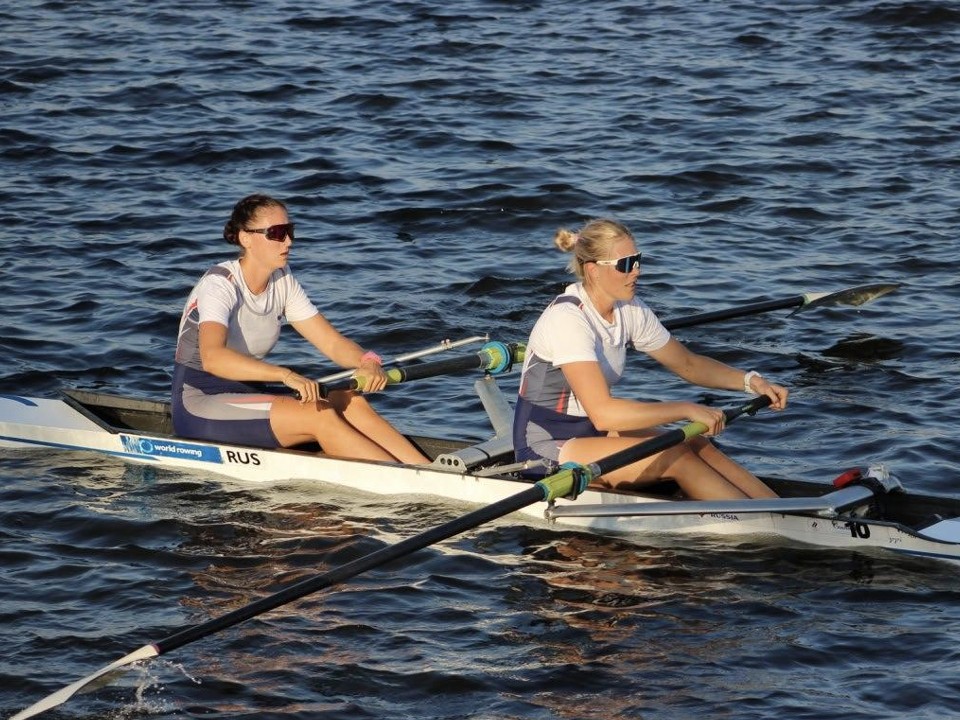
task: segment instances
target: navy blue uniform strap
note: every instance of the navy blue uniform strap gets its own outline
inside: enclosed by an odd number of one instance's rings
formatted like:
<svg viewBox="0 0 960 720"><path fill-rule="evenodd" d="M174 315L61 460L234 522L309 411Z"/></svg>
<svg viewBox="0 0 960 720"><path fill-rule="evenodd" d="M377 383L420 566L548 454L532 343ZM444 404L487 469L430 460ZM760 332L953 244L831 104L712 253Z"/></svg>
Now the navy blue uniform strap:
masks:
<svg viewBox="0 0 960 720"><path fill-rule="evenodd" d="M575 304L582 310L583 302L580 298L573 295L564 294L558 296L551 302L551 306L558 304L565 303Z"/></svg>

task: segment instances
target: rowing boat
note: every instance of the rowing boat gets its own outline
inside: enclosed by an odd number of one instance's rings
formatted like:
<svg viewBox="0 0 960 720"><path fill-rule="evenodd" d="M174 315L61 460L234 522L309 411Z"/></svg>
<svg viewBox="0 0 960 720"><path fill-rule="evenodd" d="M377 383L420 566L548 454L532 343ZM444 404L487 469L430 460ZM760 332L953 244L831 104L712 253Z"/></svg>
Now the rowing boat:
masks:
<svg viewBox="0 0 960 720"><path fill-rule="evenodd" d="M719 502L681 500L669 482L639 493L591 490L587 484L593 479L707 432L703 423L690 422L584 466L550 468L550 475L533 484L520 478L526 464L515 464L510 440L513 411L492 377L521 361L526 348L490 341L474 356L386 370L388 384L478 368L488 373L474 384L495 431L491 439L477 443L413 436L409 439L434 461L422 466L352 460L322 455L317 446L272 450L190 440L174 436L168 403L73 390L57 400L0 394L0 447L36 449L55 448L104 453L132 462L210 472L244 481L301 480L332 483L383 495L424 494L481 505L470 512L263 597L145 645L54 692L13 716L12 720L26 720L64 703L76 694L105 684L125 669L227 629L320 590L326 589L494 520L508 517L586 530L602 534L631 535L682 533L772 536L830 547L935 558L960 563L960 500L910 495L880 466L845 474L832 485L764 478L779 494L778 498ZM879 284L828 294L811 294L699 315L706 322L779 308L861 304L895 288ZM723 411L727 423L763 408L771 401L762 395ZM363 391L366 379L350 370L343 389ZM443 351L445 343L416 353L417 357ZM548 508L542 517L530 509L545 500ZM675 322L695 325L698 315Z"/></svg>
<svg viewBox="0 0 960 720"><path fill-rule="evenodd" d="M131 462L225 476L244 482L317 481L370 493L396 495L424 495L473 504L490 504L512 495L528 482L519 477L509 441L509 406L492 376L476 381L476 388L497 432L491 439L478 443L412 435L411 440L434 462L426 467L330 457L309 446L275 450L183 439L173 435L168 403L71 389L54 399L0 394L0 447L58 449L100 453ZM527 522L579 529L600 534L637 537L657 533L771 537L831 548L888 552L960 562L960 499L910 494L880 465L861 474L866 478L840 489L829 484L773 478L763 478L781 497L767 500L719 501L678 500L672 483L664 483L645 493L588 489L574 500L559 499L544 509L533 505L517 514Z"/></svg>

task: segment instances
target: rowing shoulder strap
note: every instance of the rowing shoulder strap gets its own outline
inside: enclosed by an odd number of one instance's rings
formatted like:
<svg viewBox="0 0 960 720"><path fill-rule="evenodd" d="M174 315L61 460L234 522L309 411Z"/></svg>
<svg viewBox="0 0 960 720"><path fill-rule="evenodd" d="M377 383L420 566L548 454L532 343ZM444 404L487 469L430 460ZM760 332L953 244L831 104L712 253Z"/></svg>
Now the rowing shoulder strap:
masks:
<svg viewBox="0 0 960 720"><path fill-rule="evenodd" d="M237 301L243 303L243 291L240 283L236 275L228 268L218 264L211 267L206 271L203 277L210 276L219 276L225 278L234 287L237 294ZM279 279L290 274L290 269L287 267L281 268L278 275L276 271L270 277Z"/></svg>
<svg viewBox="0 0 960 720"><path fill-rule="evenodd" d="M219 276L228 280L235 289L237 296L237 300L242 303L242 290L233 273L227 268L220 265L216 265L207 270L204 276Z"/></svg>
<svg viewBox="0 0 960 720"><path fill-rule="evenodd" d="M551 303L551 306L563 303L569 303L575 305L582 310L583 308L583 301L579 298L573 295L565 295L558 295Z"/></svg>

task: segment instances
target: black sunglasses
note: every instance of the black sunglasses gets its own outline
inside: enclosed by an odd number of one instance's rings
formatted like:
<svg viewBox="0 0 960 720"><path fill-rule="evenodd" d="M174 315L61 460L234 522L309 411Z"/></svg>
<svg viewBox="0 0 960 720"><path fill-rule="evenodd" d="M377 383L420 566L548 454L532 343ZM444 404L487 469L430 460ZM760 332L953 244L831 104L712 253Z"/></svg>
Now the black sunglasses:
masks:
<svg viewBox="0 0 960 720"><path fill-rule="evenodd" d="M283 242L288 235L291 240L294 240L295 234L295 224L291 223L274 225L266 228L255 229L245 228L243 231L262 234L269 240L277 242Z"/></svg>
<svg viewBox="0 0 960 720"><path fill-rule="evenodd" d="M628 274L635 268L640 268L642 252L631 255L622 257L615 260L597 260L595 264L602 265L615 266L615 269L621 273Z"/></svg>

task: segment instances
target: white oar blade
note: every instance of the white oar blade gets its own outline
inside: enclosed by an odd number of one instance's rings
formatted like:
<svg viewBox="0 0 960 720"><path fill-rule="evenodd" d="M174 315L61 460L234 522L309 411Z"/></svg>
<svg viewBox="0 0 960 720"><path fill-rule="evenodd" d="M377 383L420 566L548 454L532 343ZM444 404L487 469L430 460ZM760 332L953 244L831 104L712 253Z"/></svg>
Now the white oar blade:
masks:
<svg viewBox="0 0 960 720"><path fill-rule="evenodd" d="M35 716L60 705L85 688L107 675L123 667L139 661L155 657L159 654L156 648L152 645L147 645L105 667L91 675L84 678L50 695L11 717L10 720L24 720Z"/></svg>
<svg viewBox="0 0 960 720"><path fill-rule="evenodd" d="M900 287L900 283L878 283L859 286L831 293L809 293L804 296L804 303L795 312L803 311L818 307L842 305L851 306L860 306L894 291Z"/></svg>

